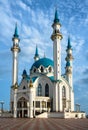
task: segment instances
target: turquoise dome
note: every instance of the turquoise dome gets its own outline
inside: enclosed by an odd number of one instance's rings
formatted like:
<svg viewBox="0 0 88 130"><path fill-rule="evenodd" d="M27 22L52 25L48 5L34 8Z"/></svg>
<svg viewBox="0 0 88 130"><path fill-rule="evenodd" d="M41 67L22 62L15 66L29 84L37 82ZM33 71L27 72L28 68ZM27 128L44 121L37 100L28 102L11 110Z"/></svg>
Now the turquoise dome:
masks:
<svg viewBox="0 0 88 130"><path fill-rule="evenodd" d="M32 65L31 69L32 71L33 67L39 68L41 65L45 67L45 68L49 66L52 66L53 68L53 64L54 64L52 60L48 58L42 58L38 60Z"/></svg>

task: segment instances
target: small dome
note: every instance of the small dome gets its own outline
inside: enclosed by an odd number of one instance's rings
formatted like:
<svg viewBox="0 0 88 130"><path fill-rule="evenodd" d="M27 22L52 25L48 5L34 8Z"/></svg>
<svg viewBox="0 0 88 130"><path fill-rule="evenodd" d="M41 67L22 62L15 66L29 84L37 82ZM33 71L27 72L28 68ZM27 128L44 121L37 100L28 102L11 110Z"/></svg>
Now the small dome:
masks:
<svg viewBox="0 0 88 130"><path fill-rule="evenodd" d="M27 73L25 69L23 71L23 75L27 75Z"/></svg>
<svg viewBox="0 0 88 130"><path fill-rule="evenodd" d="M32 71L33 67L39 68L41 65L45 67L45 68L49 66L52 66L53 68L53 61L51 59L47 58L42 58L40 59L33 64L31 68Z"/></svg>
<svg viewBox="0 0 88 130"><path fill-rule="evenodd" d="M25 69L24 68L22 76L24 79L27 75L27 73Z"/></svg>

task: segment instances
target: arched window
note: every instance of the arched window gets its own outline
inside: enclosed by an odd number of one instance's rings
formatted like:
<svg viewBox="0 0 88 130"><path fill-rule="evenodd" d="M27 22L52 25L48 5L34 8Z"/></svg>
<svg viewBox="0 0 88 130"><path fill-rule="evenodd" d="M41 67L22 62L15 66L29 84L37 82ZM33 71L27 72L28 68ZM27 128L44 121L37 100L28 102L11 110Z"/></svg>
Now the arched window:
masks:
<svg viewBox="0 0 88 130"><path fill-rule="evenodd" d="M34 74L36 72L36 68L34 68Z"/></svg>
<svg viewBox="0 0 88 130"><path fill-rule="evenodd" d="M66 99L66 91L65 86L63 86L62 91L62 97L65 97Z"/></svg>
<svg viewBox="0 0 88 130"><path fill-rule="evenodd" d="M23 89L26 89L25 85L24 87L23 85Z"/></svg>
<svg viewBox="0 0 88 130"><path fill-rule="evenodd" d="M41 69L41 72L44 72L44 69L41 65L40 71Z"/></svg>
<svg viewBox="0 0 88 130"><path fill-rule="evenodd" d="M27 108L27 101L23 96L22 99L21 97L17 103L17 107L20 108Z"/></svg>
<svg viewBox="0 0 88 130"><path fill-rule="evenodd" d="M45 96L48 97L49 97L49 85L47 83L45 86Z"/></svg>
<svg viewBox="0 0 88 130"><path fill-rule="evenodd" d="M39 84L38 89L38 96L42 96L42 88L41 84Z"/></svg>
<svg viewBox="0 0 88 130"><path fill-rule="evenodd" d="M49 72L52 72L52 68L50 66L49 68Z"/></svg>

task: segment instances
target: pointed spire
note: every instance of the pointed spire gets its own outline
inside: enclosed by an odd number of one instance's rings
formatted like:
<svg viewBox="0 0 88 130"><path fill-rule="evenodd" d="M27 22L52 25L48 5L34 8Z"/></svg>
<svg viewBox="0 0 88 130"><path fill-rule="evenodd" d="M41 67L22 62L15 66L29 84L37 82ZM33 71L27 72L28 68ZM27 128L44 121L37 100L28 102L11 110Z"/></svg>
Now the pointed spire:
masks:
<svg viewBox="0 0 88 130"><path fill-rule="evenodd" d="M67 49L71 49L72 45L71 47L70 39L70 35L68 38L68 42Z"/></svg>
<svg viewBox="0 0 88 130"><path fill-rule="evenodd" d="M13 88L14 90L17 89L18 89L18 83L16 82Z"/></svg>
<svg viewBox="0 0 88 130"><path fill-rule="evenodd" d="M29 86L29 88L33 88L33 83L32 79L30 79Z"/></svg>
<svg viewBox="0 0 88 130"><path fill-rule="evenodd" d="M23 71L23 75L27 75L27 73L25 69Z"/></svg>
<svg viewBox="0 0 88 130"><path fill-rule="evenodd" d="M27 73L25 69L23 71L22 77L25 78L27 77Z"/></svg>
<svg viewBox="0 0 88 130"><path fill-rule="evenodd" d="M36 46L35 57L38 57L39 56L38 52L38 48L36 44Z"/></svg>
<svg viewBox="0 0 88 130"><path fill-rule="evenodd" d="M39 60L38 48L36 44L36 47L34 59L35 61Z"/></svg>
<svg viewBox="0 0 88 130"><path fill-rule="evenodd" d="M59 21L57 9L56 7L55 14L54 23L58 23Z"/></svg>
<svg viewBox="0 0 88 130"><path fill-rule="evenodd" d="M17 38L19 37L18 32L17 24L16 22L14 34L13 36Z"/></svg>

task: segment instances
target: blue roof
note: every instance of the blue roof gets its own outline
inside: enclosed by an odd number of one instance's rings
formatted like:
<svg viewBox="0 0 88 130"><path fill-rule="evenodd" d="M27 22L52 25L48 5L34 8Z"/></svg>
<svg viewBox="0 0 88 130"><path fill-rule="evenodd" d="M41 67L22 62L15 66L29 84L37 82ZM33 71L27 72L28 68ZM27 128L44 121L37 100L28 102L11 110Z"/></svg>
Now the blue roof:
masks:
<svg viewBox="0 0 88 130"><path fill-rule="evenodd" d="M13 36L17 38L19 37L18 33L17 22L15 26L15 31Z"/></svg>
<svg viewBox="0 0 88 130"><path fill-rule="evenodd" d="M27 73L25 69L24 68L22 76L23 75L27 75Z"/></svg>
<svg viewBox="0 0 88 130"><path fill-rule="evenodd" d="M33 83L34 81L35 83L35 80L39 77L37 76L30 78L27 74L25 79L26 79L28 83L31 78Z"/></svg>
<svg viewBox="0 0 88 130"><path fill-rule="evenodd" d="M55 14L54 23L58 23L59 21L57 10L56 8Z"/></svg>
<svg viewBox="0 0 88 130"><path fill-rule="evenodd" d="M67 49L71 49L70 37L68 37L68 42Z"/></svg>
<svg viewBox="0 0 88 130"><path fill-rule="evenodd" d="M48 58L44 58L46 57L42 58L37 61L32 65L31 69L34 67L39 68L41 65L45 67L45 68L49 66L49 65L53 67L54 64L52 60Z"/></svg>
<svg viewBox="0 0 88 130"><path fill-rule="evenodd" d="M36 45L35 57L39 57L38 51L38 47Z"/></svg>
<svg viewBox="0 0 88 130"><path fill-rule="evenodd" d="M70 62L68 61L67 60L66 67L69 67L70 66Z"/></svg>
<svg viewBox="0 0 88 130"><path fill-rule="evenodd" d="M63 82L60 80L56 80L55 81L54 76L50 76L52 77L47 77L53 82Z"/></svg>
<svg viewBox="0 0 88 130"><path fill-rule="evenodd" d="M52 77L47 77L52 81L54 81L54 76L50 76Z"/></svg>

